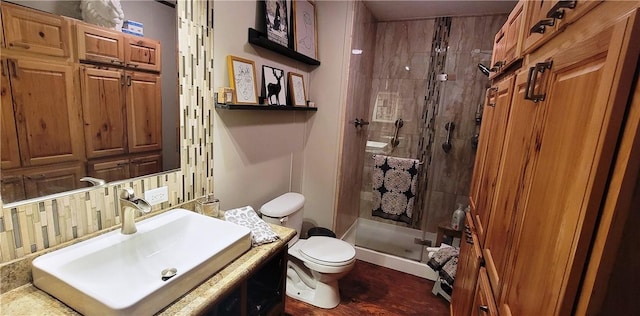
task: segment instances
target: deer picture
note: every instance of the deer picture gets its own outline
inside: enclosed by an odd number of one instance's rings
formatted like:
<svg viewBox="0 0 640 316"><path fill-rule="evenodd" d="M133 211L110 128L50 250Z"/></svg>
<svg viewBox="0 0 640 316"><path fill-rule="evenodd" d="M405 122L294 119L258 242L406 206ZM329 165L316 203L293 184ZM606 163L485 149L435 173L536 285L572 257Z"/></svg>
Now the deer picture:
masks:
<svg viewBox="0 0 640 316"><path fill-rule="evenodd" d="M280 103L279 96L280 92L282 89L281 80L283 76L284 72L285 71L279 70L279 71L275 69L272 68L273 76L277 79L277 83L270 83L267 85L268 95L269 104L276 105L281 105ZM272 96L275 96L275 102L272 102Z"/></svg>

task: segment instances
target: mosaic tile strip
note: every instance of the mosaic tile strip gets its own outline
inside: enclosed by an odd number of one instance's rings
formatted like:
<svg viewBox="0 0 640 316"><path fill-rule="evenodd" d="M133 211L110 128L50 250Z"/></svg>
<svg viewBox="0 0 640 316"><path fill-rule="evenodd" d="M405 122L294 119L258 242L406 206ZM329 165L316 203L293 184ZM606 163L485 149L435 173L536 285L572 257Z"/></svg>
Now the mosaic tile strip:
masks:
<svg viewBox="0 0 640 316"><path fill-rule="evenodd" d="M437 80L437 75L445 72L444 71L449 43L449 37L451 26L451 17L439 17L435 19L434 32L430 57L425 104L422 115L424 129L418 144L418 159L424 162L423 167L420 172L418 184L419 189L416 198L416 204L415 209L421 211L414 214L414 220L412 224L412 228L421 229L422 218L425 214L425 201L428 197L428 190L429 173L433 154L432 149L435 136L435 119L438 113L438 105L440 101L440 95L443 88L442 81Z"/></svg>
<svg viewBox="0 0 640 316"><path fill-rule="evenodd" d="M181 170L176 172L136 179L128 182L96 189L85 193L72 194L43 202L24 204L14 208L0 210L0 263L5 263L54 246L120 224L120 219L116 211L117 197L116 193L122 186L130 186L139 194L146 190L164 186L169 188L169 201L155 206L154 210L164 209L213 191L212 165L213 149L212 138L213 94L212 86L213 68L213 0L180 0L177 6L179 42L179 97L182 110L180 114L181 152Z"/></svg>

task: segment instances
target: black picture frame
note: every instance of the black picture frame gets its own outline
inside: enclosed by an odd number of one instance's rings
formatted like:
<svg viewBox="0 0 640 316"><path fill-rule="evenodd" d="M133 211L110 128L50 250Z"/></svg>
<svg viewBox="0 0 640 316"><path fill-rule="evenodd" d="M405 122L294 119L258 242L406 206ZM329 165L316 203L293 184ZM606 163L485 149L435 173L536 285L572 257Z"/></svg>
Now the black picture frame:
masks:
<svg viewBox="0 0 640 316"><path fill-rule="evenodd" d="M286 81L285 74L284 70L270 66L262 65L262 74L263 82L262 89L263 95L266 100L266 104L270 105L279 106L283 106L287 105L286 94Z"/></svg>
<svg viewBox="0 0 640 316"><path fill-rule="evenodd" d="M290 39L290 17L289 8L290 4L288 0L264 0L265 25L265 29L268 39L285 47L289 47Z"/></svg>

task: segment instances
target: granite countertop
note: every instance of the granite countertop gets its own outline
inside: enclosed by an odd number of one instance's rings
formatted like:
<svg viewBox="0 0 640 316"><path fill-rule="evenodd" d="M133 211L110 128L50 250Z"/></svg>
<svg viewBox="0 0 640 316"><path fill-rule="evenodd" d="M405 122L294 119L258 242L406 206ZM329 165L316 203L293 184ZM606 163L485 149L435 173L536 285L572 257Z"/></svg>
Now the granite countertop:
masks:
<svg viewBox="0 0 640 316"><path fill-rule="evenodd" d="M228 293L259 268L261 264L269 257L285 247L287 242L295 236L295 230L279 226L271 225L274 231L282 238L274 243L253 247L241 256L204 282L181 297L160 311L157 315L192 315L205 313L208 308L217 303ZM0 295L0 314L5 315L80 315L76 311L29 283Z"/></svg>

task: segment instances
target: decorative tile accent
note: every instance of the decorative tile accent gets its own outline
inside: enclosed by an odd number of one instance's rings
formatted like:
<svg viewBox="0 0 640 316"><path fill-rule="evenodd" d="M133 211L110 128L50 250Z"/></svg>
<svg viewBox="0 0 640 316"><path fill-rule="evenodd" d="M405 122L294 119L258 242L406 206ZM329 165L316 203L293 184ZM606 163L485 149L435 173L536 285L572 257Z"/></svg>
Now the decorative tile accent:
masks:
<svg viewBox="0 0 640 316"><path fill-rule="evenodd" d="M154 212L179 204L213 190L213 175L211 162L213 155L212 133L213 99L212 77L213 73L213 1L188 0L178 2L176 10L178 15L179 51L179 95L181 107L180 117L181 151L181 171L140 178L82 193L71 194L42 202L24 204L11 209L3 208L0 217L0 264L0 272L5 263L25 256L35 251L42 251L54 246L118 225L120 220L117 210L117 192L121 187L130 186L139 194L146 190L164 186L169 186L169 201L152 207ZM0 276L4 282L5 276L4 272Z"/></svg>

